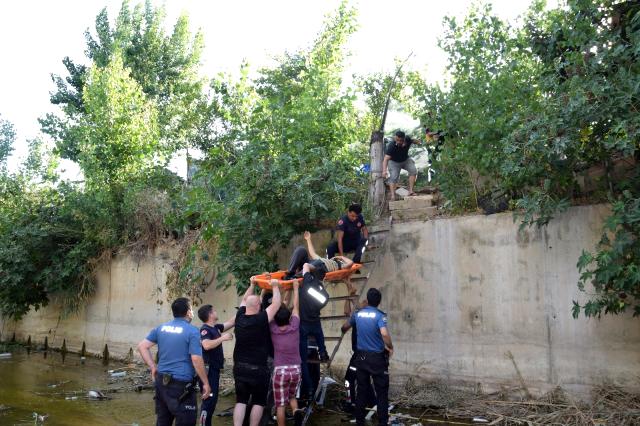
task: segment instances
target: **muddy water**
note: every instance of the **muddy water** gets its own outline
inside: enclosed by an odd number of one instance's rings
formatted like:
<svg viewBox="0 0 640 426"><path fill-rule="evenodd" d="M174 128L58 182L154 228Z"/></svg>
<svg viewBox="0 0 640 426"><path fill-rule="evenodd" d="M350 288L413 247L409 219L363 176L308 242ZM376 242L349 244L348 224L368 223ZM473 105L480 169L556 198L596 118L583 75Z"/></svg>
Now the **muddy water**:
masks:
<svg viewBox="0 0 640 426"><path fill-rule="evenodd" d="M22 348L13 346L9 348L1 348L0 352L12 352L11 358L0 360L0 425L34 425L33 413L49 415L43 425L49 426L110 425L155 425L155 416L153 410L153 391L109 393L110 400L98 401L83 398L84 392L94 389L102 390L121 387L118 383L109 383L108 369L116 369L122 365L113 362L108 366L103 366L100 360L89 358L82 364L77 354L67 354L63 363L61 354L57 352L48 352L46 358L44 352L33 352L29 354ZM324 412L316 414L309 423L315 425L348 425L343 416ZM231 396L221 397L218 403L217 412L226 410L233 406L235 397ZM214 425L232 425L232 417L214 417ZM71 400L64 399L77 391L79 399Z"/></svg>

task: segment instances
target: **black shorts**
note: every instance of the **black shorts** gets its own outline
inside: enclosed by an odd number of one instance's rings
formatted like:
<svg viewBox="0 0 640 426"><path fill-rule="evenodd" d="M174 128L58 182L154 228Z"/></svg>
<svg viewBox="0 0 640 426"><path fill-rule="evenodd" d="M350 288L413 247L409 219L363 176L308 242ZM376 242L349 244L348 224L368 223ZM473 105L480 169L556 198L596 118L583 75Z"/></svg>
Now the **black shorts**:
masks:
<svg viewBox="0 0 640 426"><path fill-rule="evenodd" d="M270 372L266 366L256 366L248 364L240 363L235 365L233 370L235 383L236 403L247 404L251 401L252 405L267 406L267 397L269 389L270 379Z"/></svg>

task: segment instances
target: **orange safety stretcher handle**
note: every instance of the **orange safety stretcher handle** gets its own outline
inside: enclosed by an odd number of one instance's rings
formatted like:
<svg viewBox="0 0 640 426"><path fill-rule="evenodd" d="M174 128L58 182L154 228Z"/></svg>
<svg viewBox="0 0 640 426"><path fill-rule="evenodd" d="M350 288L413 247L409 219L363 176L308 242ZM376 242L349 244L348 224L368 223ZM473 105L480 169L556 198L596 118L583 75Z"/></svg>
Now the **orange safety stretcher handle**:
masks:
<svg viewBox="0 0 640 426"><path fill-rule="evenodd" d="M302 278L299 278L288 280L283 279L287 272L288 271L279 271L275 272L256 275L252 277L257 285L261 288L269 290L272 288L271 283L271 279L277 279L279 282L280 288L286 290L292 288L293 282L297 280L301 282ZM351 268L330 272L325 275L324 281L340 281L345 279L352 275L356 271L362 268L363 264L354 263Z"/></svg>

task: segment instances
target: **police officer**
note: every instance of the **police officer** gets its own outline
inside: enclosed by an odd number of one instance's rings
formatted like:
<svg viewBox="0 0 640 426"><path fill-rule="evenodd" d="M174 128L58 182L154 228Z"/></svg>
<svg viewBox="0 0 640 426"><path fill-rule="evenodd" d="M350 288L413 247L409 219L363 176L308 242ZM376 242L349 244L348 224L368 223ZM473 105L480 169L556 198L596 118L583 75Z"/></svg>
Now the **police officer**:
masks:
<svg viewBox="0 0 640 426"><path fill-rule="evenodd" d="M351 341L351 345L353 353L346 371L345 376L346 400L344 410L352 414L355 414L356 398L356 389L357 385L363 386L367 395L366 402L366 406L372 407L377 405L375 393L370 381L360 384L357 383L357 359L358 355L357 342L357 325L351 326L349 322L352 312L352 301L346 299L344 309L345 316L349 317L342 328L345 332L350 328L352 328ZM360 302L358 310L367 307L367 300L365 299Z"/></svg>
<svg viewBox="0 0 640 426"><path fill-rule="evenodd" d="M200 426L211 426L213 414L215 410L218 398L220 372L224 365L223 342L232 340L233 335L225 332L235 326L235 317L230 318L229 320L223 323L217 323L218 319L217 311L209 304L205 304L198 309L198 317L203 323L200 329L200 337L203 350L203 356L207 372L208 381L211 388L211 396L202 402L200 417Z"/></svg>
<svg viewBox="0 0 640 426"><path fill-rule="evenodd" d="M327 257L330 259L335 257L337 252L340 256L344 256L344 253L354 251L353 262L360 263L362 254L366 245L368 237L368 231L362 212L362 207L358 204L351 204L348 209L347 213L340 218L337 224L336 232L336 241L332 242L327 248Z"/></svg>
<svg viewBox="0 0 640 426"><path fill-rule="evenodd" d="M368 383L372 378L377 399L378 425L388 425L388 392L389 388L388 359L393 354L393 347L387 327L387 321L386 314L378 309L382 297L379 290L372 288L367 291L367 302L368 306L361 309L353 314L348 324L343 325L342 329L345 333L351 326L356 326L357 334L357 352L356 363L358 384ZM358 386L356 390L356 422L358 426L365 424L365 409L367 397L367 393L364 386Z"/></svg>
<svg viewBox="0 0 640 426"><path fill-rule="evenodd" d="M174 320L165 323L152 330L138 345L138 350L151 371L152 378L155 383L155 406L157 418L156 426L171 426L175 420L175 426L195 426L197 418L197 406L194 377L196 372L203 384L202 389L203 399L207 399L211 392L202 356L202 350L198 328L190 324L193 317L193 311L189 300L185 298L178 298L171 305ZM158 347L158 365L156 366L150 350L156 343Z"/></svg>

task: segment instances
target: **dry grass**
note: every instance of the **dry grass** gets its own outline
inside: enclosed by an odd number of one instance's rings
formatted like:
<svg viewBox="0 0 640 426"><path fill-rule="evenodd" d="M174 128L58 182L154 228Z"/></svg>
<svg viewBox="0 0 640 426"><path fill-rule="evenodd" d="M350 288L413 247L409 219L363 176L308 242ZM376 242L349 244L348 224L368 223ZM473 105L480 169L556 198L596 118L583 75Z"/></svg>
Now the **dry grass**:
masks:
<svg viewBox="0 0 640 426"><path fill-rule="evenodd" d="M499 392L488 394L478 394L470 391L458 390L450 387L443 382L433 382L419 386L409 380L404 389L394 395L393 400L398 406L421 408L426 408L425 413L434 413L446 418L467 419L479 416L489 420L489 424L499 425L640 425L640 394L628 392L614 385L604 385L593 388L591 402L576 401L559 387L538 398L527 398L525 390L520 387L504 389Z"/></svg>

